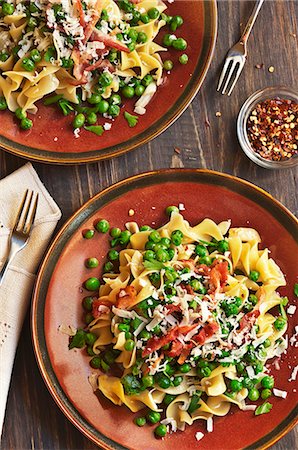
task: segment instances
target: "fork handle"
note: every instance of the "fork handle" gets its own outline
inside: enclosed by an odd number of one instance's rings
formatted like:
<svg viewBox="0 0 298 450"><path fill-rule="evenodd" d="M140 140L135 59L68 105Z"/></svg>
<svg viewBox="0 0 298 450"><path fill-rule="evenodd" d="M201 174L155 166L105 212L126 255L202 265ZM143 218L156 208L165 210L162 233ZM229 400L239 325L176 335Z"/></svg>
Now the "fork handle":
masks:
<svg viewBox="0 0 298 450"><path fill-rule="evenodd" d="M246 25L241 37L240 42L242 42L245 47L249 37L255 22L259 12L265 0L257 0L255 3L253 10Z"/></svg>
<svg viewBox="0 0 298 450"><path fill-rule="evenodd" d="M9 266L9 265L13 259L20 249L21 248L17 246L12 243L11 243L8 256L0 272L0 287L2 283Z"/></svg>

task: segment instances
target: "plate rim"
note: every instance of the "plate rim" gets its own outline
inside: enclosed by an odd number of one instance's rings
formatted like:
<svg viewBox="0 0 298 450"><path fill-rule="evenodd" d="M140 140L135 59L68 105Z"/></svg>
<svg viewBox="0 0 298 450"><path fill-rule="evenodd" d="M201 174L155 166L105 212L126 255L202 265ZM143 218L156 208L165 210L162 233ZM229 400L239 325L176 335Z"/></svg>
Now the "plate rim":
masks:
<svg viewBox="0 0 298 450"><path fill-rule="evenodd" d="M46 369L43 356L47 351L46 347L42 349L38 340L37 321L37 310L44 273L47 267L47 263L54 252L57 244L72 223L84 213L95 202L102 197L106 196L111 192L125 186L141 180L145 180L155 176L160 178L164 178L168 175L183 174L201 175L206 177L209 175L229 180L230 182L239 183L243 186L262 196L268 201L273 202L276 207L292 221L297 234L294 238L298 243L298 218L286 207L278 200L262 188L244 179L229 174L207 169L174 168L172 169L162 169L144 172L123 179L99 192L91 198L69 217L55 236L47 250L39 269L33 289L30 316L31 335L34 353L37 365L47 388L55 402L63 413L68 419L80 432L94 443L101 446L104 450L127 450L127 448L106 436L87 422L71 402L62 389L53 368L54 375L58 383L58 387L56 387ZM283 420L270 432L245 448L244 450L263 450L267 449L287 434L298 422L298 406L296 405ZM70 411L69 405L65 405L64 401L59 394L59 388L64 395L75 412L77 417ZM91 430L95 430L99 437L95 436ZM165 179L164 183L174 181ZM48 354L48 363L51 365ZM78 417L82 418L79 422Z"/></svg>
<svg viewBox="0 0 298 450"><path fill-rule="evenodd" d="M206 64L202 72L197 81L183 100L178 108L174 110L168 119L163 121L159 127L152 124L151 127L156 127L151 134L142 136L147 130L143 131L137 139L133 137L128 140L124 146L122 143L107 148L108 153L101 155L101 152L106 149L97 150L95 149L82 153L68 154L45 150L31 148L0 135L0 146L6 151L20 157L34 161L48 164L63 165L77 165L96 162L116 157L129 152L151 141L161 134L175 122L188 107L200 89L207 75L213 56L217 39L218 25L218 19L217 0L201 0L204 4L208 4L210 13L210 40L206 45ZM200 65L198 61L196 68ZM204 44L201 51L201 53L204 49ZM136 142L129 143L134 140ZM32 151L37 152L32 154Z"/></svg>

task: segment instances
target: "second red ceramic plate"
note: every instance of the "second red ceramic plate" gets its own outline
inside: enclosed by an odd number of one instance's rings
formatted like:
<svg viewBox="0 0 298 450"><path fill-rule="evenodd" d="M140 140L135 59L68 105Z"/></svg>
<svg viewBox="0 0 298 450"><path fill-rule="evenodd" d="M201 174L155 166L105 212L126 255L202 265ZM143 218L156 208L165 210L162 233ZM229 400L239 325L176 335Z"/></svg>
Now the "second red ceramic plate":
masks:
<svg viewBox="0 0 298 450"><path fill-rule="evenodd" d="M64 413L77 428L98 445L106 449L163 450L173 448L188 450L198 447L203 450L224 450L248 448L267 448L286 433L294 425L297 415L297 395L295 383L288 381L295 364L297 349L290 345L287 352L280 361L280 370L272 369L276 382L276 387L289 392L286 399L276 398L270 399L274 409L268 414L255 417L251 411L244 412L234 408L227 416L214 419L214 432L207 434L204 423L196 422L183 433L179 432L168 436L163 440L156 440L153 435L153 428L149 426L138 428L133 423L134 415L125 407L117 407L101 395L94 394L88 380L91 370L88 356L81 350L68 350L68 337L57 330L61 324L83 327L81 300L88 293L82 289L82 282L90 276L90 269L85 269L84 262L87 257L96 256L103 263L108 247L108 236L97 233L92 240L83 239L82 231L93 226L94 221L100 218L106 218L112 226L123 228L125 223L132 220L128 213L131 208L135 212L133 219L141 225L147 224L157 227L166 222L165 206L182 203L185 207L184 216L193 226L207 216L217 222L231 218L233 226L249 226L259 230L263 247L268 247L272 256L286 276L287 286L280 290L280 294L288 296L291 304L298 303L293 293L293 287L297 279L297 244L298 226L295 217L267 193L245 181L224 174L201 170L169 170L138 175L118 183L100 193L84 205L64 226L52 244L40 269L33 298L32 319L33 341L38 364L46 384L58 405ZM289 338L294 334L294 317L290 315L288 330ZM195 433L201 430L206 436L198 443L195 438ZM93 269L92 274L99 277L98 269Z"/></svg>
<svg viewBox="0 0 298 450"><path fill-rule="evenodd" d="M35 125L28 131L21 131L13 115L7 111L1 112L0 133L0 143L2 147L11 152L28 159L51 163L66 164L73 164L91 162L120 155L141 145L156 137L175 121L188 105L199 89L206 75L212 56L216 38L217 28L217 17L216 0L177 0L173 3L167 3L168 7L167 12L171 15L181 15L184 19L184 25L176 32L188 41L187 53L190 61L185 65L178 63L179 52L170 49L168 58L174 61L175 66L170 75L166 75L166 81L159 89L148 106L146 114L140 117L136 127L130 129L122 114L114 122L111 129L99 137L82 129L80 138L75 138L71 124L72 120L69 116L65 117L54 107L45 107L40 101L38 111L33 120ZM126 101L123 109L133 113L133 106L131 101ZM157 40L161 42L166 30L160 32Z"/></svg>

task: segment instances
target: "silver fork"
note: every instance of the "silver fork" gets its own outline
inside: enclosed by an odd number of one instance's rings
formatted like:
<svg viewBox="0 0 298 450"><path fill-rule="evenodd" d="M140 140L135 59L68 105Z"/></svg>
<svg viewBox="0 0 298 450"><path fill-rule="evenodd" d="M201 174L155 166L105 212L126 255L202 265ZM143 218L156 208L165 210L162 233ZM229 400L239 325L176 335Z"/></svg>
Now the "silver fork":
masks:
<svg viewBox="0 0 298 450"><path fill-rule="evenodd" d="M18 252L25 247L31 234L33 224L35 219L38 202L38 192L33 200L34 194L33 190L29 196L29 190L27 189L24 195L20 206L17 215L14 226L11 233L10 238L9 251L8 256L1 270L0 275L0 287L2 283L10 263Z"/></svg>
<svg viewBox="0 0 298 450"><path fill-rule="evenodd" d="M230 49L227 55L219 80L218 84L217 91L221 90L223 83L224 85L221 93L225 94L234 74L234 79L229 88L227 95L230 96L239 77L245 64L247 55L247 42L258 14L263 4L264 0L257 0L244 30L239 41Z"/></svg>

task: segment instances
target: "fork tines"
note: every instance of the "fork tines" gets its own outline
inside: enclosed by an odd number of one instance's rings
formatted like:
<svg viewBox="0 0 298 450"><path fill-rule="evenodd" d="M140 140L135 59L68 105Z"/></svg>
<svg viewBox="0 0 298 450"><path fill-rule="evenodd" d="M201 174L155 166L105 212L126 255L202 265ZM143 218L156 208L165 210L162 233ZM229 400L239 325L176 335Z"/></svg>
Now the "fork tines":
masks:
<svg viewBox="0 0 298 450"><path fill-rule="evenodd" d="M30 234L31 230L33 224L35 219L38 202L38 198L39 194L37 192L33 202L34 190L29 193L29 189L27 189L24 194L21 204L18 211L14 226L13 231L17 231L26 234Z"/></svg>
<svg viewBox="0 0 298 450"><path fill-rule="evenodd" d="M220 76L218 84L217 91L221 91L223 95L227 93L228 97L233 90L236 83L241 73L245 63L245 57L241 56L234 56L230 57L228 56L225 61L225 63ZM228 93L227 91L228 88Z"/></svg>

